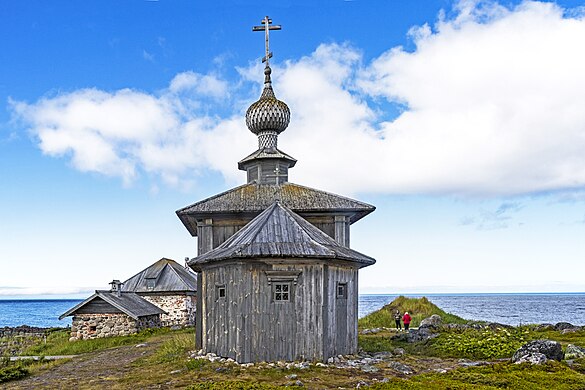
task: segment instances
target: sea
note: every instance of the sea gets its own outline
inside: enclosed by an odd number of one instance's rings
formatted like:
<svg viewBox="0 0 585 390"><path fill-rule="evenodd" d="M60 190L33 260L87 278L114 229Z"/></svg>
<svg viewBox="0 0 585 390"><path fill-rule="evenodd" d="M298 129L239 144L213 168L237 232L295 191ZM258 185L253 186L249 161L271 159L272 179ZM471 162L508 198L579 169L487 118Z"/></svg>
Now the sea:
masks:
<svg viewBox="0 0 585 390"><path fill-rule="evenodd" d="M432 302L445 311L469 320L479 320L512 325L517 325L535 323L548 323L569 322L575 325L585 325L585 293L531 293L529 294L443 294L405 295L416 299L425 296ZM32 300L0 300L0 328L6 326L11 327L25 325L40 327L65 327L71 324L71 318L57 319L60 315L82 301L77 299L42 300L38 299ZM399 295L371 295L365 294L359 296L358 307L360 318L380 308L394 300Z"/></svg>

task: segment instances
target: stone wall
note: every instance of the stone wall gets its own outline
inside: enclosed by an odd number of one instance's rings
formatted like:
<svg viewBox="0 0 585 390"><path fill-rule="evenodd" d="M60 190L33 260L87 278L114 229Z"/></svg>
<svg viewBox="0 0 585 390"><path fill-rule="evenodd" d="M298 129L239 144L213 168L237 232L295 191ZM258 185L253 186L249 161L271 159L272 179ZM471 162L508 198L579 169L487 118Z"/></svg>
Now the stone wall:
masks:
<svg viewBox="0 0 585 390"><path fill-rule="evenodd" d="M161 314L162 326L195 326L196 299L195 295L178 295L142 295L143 298L164 310L167 314Z"/></svg>
<svg viewBox="0 0 585 390"><path fill-rule="evenodd" d="M146 328L153 328L161 326L159 315L154 315L142 317L137 321L125 314L121 313L113 314L82 314L73 316L70 340L90 339L114 336L124 336L132 334Z"/></svg>

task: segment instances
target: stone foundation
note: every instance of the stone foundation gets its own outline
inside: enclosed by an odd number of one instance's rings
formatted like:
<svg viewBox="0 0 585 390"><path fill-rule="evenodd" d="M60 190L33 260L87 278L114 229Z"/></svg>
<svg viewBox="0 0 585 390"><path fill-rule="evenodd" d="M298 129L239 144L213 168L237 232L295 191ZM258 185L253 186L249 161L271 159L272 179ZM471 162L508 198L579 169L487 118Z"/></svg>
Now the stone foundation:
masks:
<svg viewBox="0 0 585 390"><path fill-rule="evenodd" d="M146 300L157 306L169 314L161 314L161 318L162 326L195 326L196 298L194 295L140 295Z"/></svg>
<svg viewBox="0 0 585 390"><path fill-rule="evenodd" d="M146 328L153 328L160 327L161 323L159 315L154 315L142 317L137 321L125 314L121 313L113 314L82 314L73 316L70 340L90 339L115 336L124 336L132 334Z"/></svg>

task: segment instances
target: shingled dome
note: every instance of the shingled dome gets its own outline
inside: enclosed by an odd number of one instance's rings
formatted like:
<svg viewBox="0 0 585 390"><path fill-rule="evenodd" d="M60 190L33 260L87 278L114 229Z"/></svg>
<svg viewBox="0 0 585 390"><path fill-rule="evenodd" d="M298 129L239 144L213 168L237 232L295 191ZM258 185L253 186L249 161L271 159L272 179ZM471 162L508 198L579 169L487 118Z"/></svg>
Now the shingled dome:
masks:
<svg viewBox="0 0 585 390"><path fill-rule="evenodd" d="M277 99L272 88L270 76L271 71L270 67L265 67L265 83L263 92L259 100L253 103L248 109L246 115L246 124L250 131L257 135L262 132L267 131L273 131L278 134L286 129L290 121L290 111L287 105L283 102Z"/></svg>

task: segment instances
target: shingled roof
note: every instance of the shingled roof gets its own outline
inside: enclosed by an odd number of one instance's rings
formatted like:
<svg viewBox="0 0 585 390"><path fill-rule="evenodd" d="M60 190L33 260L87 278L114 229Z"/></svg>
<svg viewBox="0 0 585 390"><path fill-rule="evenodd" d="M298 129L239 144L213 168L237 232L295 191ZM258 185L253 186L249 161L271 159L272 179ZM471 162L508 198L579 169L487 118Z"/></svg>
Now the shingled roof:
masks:
<svg viewBox="0 0 585 390"><path fill-rule="evenodd" d="M288 160L290 164L289 167L294 167L297 161L296 159L285 153L276 148L272 149L268 149L263 148L256 151L246 157L238 162L238 169L245 169L246 163L252 161L260 159L283 159Z"/></svg>
<svg viewBox="0 0 585 390"><path fill-rule="evenodd" d="M329 236L282 204L278 200L222 244L213 250L190 260L189 265L196 265L230 259L257 258L302 258L335 259L345 260L359 263L361 267L371 265L375 263L374 259L349 248L342 246Z"/></svg>
<svg viewBox="0 0 585 390"><path fill-rule="evenodd" d="M137 320L141 317L159 314L167 314L163 310L136 294L131 292L123 292L119 295L115 292L101 290L97 290L93 295L64 313L59 318L60 320L68 316L74 315L79 309L96 299L101 299L120 311Z"/></svg>
<svg viewBox="0 0 585 390"><path fill-rule="evenodd" d="M150 266L125 281L122 285L122 291L127 291L140 293L167 292L184 292L189 291L194 292L197 288L196 275L190 272L173 260L165 258L162 258ZM146 284L150 280L152 284Z"/></svg>
<svg viewBox="0 0 585 390"><path fill-rule="evenodd" d="M369 204L345 197L292 183L287 182L280 184L262 184L250 183L240 186L180 209L176 213L186 227L193 236L197 236L196 218L203 218L207 215L212 215L218 213L235 213L250 212L259 213L269 207L274 201L278 200L296 213L316 213L324 211L330 212L334 211L344 213L348 215L352 224L376 209Z"/></svg>

